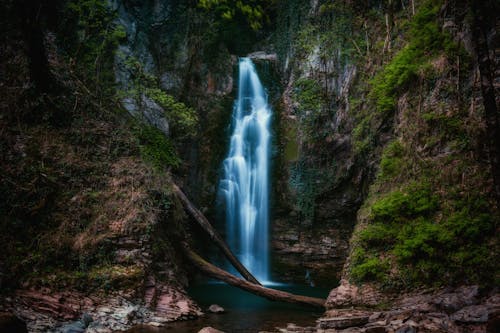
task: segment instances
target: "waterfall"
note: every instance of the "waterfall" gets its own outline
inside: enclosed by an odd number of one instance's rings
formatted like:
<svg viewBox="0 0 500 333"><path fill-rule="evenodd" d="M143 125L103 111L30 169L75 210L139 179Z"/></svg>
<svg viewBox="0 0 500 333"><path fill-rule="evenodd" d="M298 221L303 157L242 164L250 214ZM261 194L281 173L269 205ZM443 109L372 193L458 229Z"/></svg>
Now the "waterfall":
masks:
<svg viewBox="0 0 500 333"><path fill-rule="evenodd" d="M270 124L272 112L267 102L267 96L257 74L252 61L248 58L241 58L239 62L239 73L238 96L233 109L229 152L223 163L224 175L220 183L219 191L224 201L228 245L245 267L260 281L269 281L268 267L269 249L268 229L269 221L269 182Z"/></svg>

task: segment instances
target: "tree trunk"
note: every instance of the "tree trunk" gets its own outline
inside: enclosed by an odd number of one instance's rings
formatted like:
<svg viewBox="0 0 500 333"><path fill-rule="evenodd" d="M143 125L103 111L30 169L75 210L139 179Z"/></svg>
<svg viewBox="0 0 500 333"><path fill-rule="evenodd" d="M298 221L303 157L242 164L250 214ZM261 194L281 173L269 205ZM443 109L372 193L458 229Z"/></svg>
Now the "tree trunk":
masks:
<svg viewBox="0 0 500 333"><path fill-rule="evenodd" d="M493 81L494 74L490 54L487 37L489 32L496 27L490 16L492 10L489 6L481 1L472 1L471 5L473 17L472 30L480 76L480 81L485 113L485 119L487 132L489 157L496 199L500 204L500 131L498 110L496 102L495 89ZM496 13L495 8L492 13Z"/></svg>
<svg viewBox="0 0 500 333"><path fill-rule="evenodd" d="M295 304L309 306L317 308L324 308L325 300L317 298L299 295L297 295L282 291L268 288L255 284L239 278L209 263L189 248L188 244L184 243L183 244L185 252L189 260L197 267L208 275L229 284L273 301L280 301Z"/></svg>
<svg viewBox="0 0 500 333"><path fill-rule="evenodd" d="M173 188L174 192L181 201L186 209L189 213L202 228L222 251L225 256L244 278L252 283L257 285L261 285L257 279L246 269L234 255L217 232L203 214L191 203L187 197L177 185L173 183Z"/></svg>

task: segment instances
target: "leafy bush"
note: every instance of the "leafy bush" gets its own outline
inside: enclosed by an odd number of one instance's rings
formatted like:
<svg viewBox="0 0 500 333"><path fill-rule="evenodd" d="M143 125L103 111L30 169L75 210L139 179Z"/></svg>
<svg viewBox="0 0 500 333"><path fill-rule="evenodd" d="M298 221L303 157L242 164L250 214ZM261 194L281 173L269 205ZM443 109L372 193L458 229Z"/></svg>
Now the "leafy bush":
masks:
<svg viewBox="0 0 500 333"><path fill-rule="evenodd" d="M184 103L176 101L174 97L157 88L151 88L146 90L146 94L150 97L164 109L168 120L171 125L172 135L176 140L182 140L194 136L197 132L198 118L194 109L187 106Z"/></svg>
<svg viewBox="0 0 500 333"><path fill-rule="evenodd" d="M421 55L421 50L416 49L411 46L407 46L402 49L384 69L384 70L375 77L372 82L373 87L370 93L372 97L376 100L377 110L383 114L387 114L393 111L395 106L397 93L402 90L410 80L416 76L419 65L419 58Z"/></svg>
<svg viewBox="0 0 500 333"><path fill-rule="evenodd" d="M386 179L390 177L394 177L400 173L404 163L403 158L404 149L402 144L397 140L395 140L388 144L384 151L383 151L380 163L380 174L377 176L381 179Z"/></svg>
<svg viewBox="0 0 500 333"><path fill-rule="evenodd" d="M381 223L374 223L369 225L363 230L359 234L359 240L363 247L370 248L379 248L383 249L391 246L394 242L397 236L397 230L390 225Z"/></svg>
<svg viewBox="0 0 500 333"><path fill-rule="evenodd" d="M404 89L418 74L419 72L424 70L430 58L443 50L449 54L457 51L458 47L447 33L443 32L438 25L438 14L441 2L438 0L429 0L423 3L411 22L408 45L398 52L379 74L372 80L372 89L369 95L376 101L377 109L381 114L388 115L394 110L398 93Z"/></svg>
<svg viewBox="0 0 500 333"><path fill-rule="evenodd" d="M198 116L194 109L179 101L159 88L159 81L156 76L145 71L140 62L134 57L127 57L124 62L125 66L129 69L133 84L133 88L128 90L126 94L130 95L139 101L144 94L153 100L164 109L166 118L168 119L172 134L172 138L176 141L182 141L191 138L196 135L198 128Z"/></svg>
<svg viewBox="0 0 500 333"><path fill-rule="evenodd" d="M159 129L149 126L141 126L135 129L136 133L139 140L139 144L141 156L155 167L159 169L162 169L170 167L178 167L180 164L180 160L177 156L174 148L172 144Z"/></svg>
<svg viewBox="0 0 500 333"><path fill-rule="evenodd" d="M438 207L438 199L432 192L428 184L423 183L423 184L414 183L404 190L396 190L377 201L372 206L372 212L371 219L375 222L385 223L404 222L410 219L420 216L428 216L435 212Z"/></svg>
<svg viewBox="0 0 500 333"><path fill-rule="evenodd" d="M473 195L465 200L455 200L450 203L441 203L445 198L440 198L431 191L430 185L426 182L411 184L400 190L396 190L374 201L371 206L371 213L368 226L357 233L357 246L353 252L350 273L355 282L376 281L388 285L406 287L424 284L449 284L466 279L472 283L494 283L495 274L485 275L477 270L477 266L489 272L498 272L494 261L498 248L490 249L485 241L495 229L495 220L488 212L488 206L485 200ZM397 281L391 280L392 276L386 275L391 266L397 269ZM391 261L380 259L385 257L392 258Z"/></svg>
<svg viewBox="0 0 500 333"><path fill-rule="evenodd" d="M387 276L389 265L387 261L379 259L378 257L364 257L352 268L351 273L352 278L356 281L362 281L375 280L380 281L384 280Z"/></svg>
<svg viewBox="0 0 500 333"><path fill-rule="evenodd" d="M198 3L199 7L209 11L214 11L219 15L221 19L230 21L231 20L243 17L246 22L251 28L252 30L256 31L260 30L269 18L268 14L269 8L272 5L273 1L254 0L249 1L209 0L199 0Z"/></svg>

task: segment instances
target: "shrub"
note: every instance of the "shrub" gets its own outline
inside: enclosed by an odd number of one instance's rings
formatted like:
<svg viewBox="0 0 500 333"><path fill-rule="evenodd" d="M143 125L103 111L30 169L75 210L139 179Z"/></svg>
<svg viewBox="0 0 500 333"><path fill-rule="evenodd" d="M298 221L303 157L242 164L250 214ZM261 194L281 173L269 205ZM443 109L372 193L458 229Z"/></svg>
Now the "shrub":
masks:
<svg viewBox="0 0 500 333"><path fill-rule="evenodd" d="M388 223L399 222L403 222L419 216L426 216L430 215L436 211L438 207L438 198L434 195L432 193L429 185L425 183L413 183L403 190L396 190L377 201L372 206L372 212L371 219L375 222Z"/></svg>
<svg viewBox="0 0 500 333"><path fill-rule="evenodd" d="M377 257L365 257L352 268L350 273L352 277L355 281L367 281L371 280L382 281L387 277L389 266L388 262Z"/></svg>
<svg viewBox="0 0 500 333"><path fill-rule="evenodd" d="M178 167L180 164L180 160L177 156L174 148L170 140L169 141L161 131L151 126L140 126L134 130L139 141L140 152L143 159L151 163L155 168L162 169L170 167Z"/></svg>
<svg viewBox="0 0 500 333"><path fill-rule="evenodd" d="M386 179L390 177L394 177L400 174L404 162L403 157L404 150L403 146L399 141L395 140L387 145L382 154L380 164L380 168L379 179Z"/></svg>
<svg viewBox="0 0 500 333"><path fill-rule="evenodd" d="M426 68L429 58L444 50L447 54L456 53L458 47L447 33L443 32L438 25L438 14L441 1L433 0L428 0L422 4L419 10L412 20L409 32L409 42L403 49L399 51L380 73L379 72L371 82L372 86L370 95L376 102L378 112L384 115L388 115L394 111L396 104L397 95L401 91L416 77L418 73Z"/></svg>
<svg viewBox="0 0 500 333"><path fill-rule="evenodd" d="M168 120L171 125L172 133L172 137L178 140L182 140L194 136L197 132L198 118L194 109L187 106L183 102L176 101L174 97L157 88L151 88L146 90L146 94L150 97L164 109Z"/></svg>

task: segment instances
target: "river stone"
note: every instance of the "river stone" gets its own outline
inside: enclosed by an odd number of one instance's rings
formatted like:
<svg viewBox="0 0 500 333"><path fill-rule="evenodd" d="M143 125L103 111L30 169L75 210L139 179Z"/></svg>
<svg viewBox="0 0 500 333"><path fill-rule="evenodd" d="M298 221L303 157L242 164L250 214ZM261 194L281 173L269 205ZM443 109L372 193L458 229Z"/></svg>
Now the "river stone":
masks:
<svg viewBox="0 0 500 333"><path fill-rule="evenodd" d="M202 328L199 332L198 330L198 333L224 333L224 332L211 327L206 327Z"/></svg>
<svg viewBox="0 0 500 333"><path fill-rule="evenodd" d="M369 315L363 315L361 316L342 317L330 318L324 318L318 320L318 324L321 329L329 329L333 328L336 329L342 329L352 327L362 326L368 323Z"/></svg>
<svg viewBox="0 0 500 333"><path fill-rule="evenodd" d="M463 286L454 291L454 292L438 295L434 298L433 303L441 309L448 313L452 313L470 305L477 304L477 297L479 293L479 289L478 286Z"/></svg>
<svg viewBox="0 0 500 333"><path fill-rule="evenodd" d="M213 304L209 306L208 311L212 313L216 313L218 314L226 312L224 311L226 310L222 307L216 304Z"/></svg>
<svg viewBox="0 0 500 333"><path fill-rule="evenodd" d="M488 321L488 307L481 305L472 305L474 306L469 306L462 309L458 311L451 315L451 319L458 322L465 323L484 323Z"/></svg>

